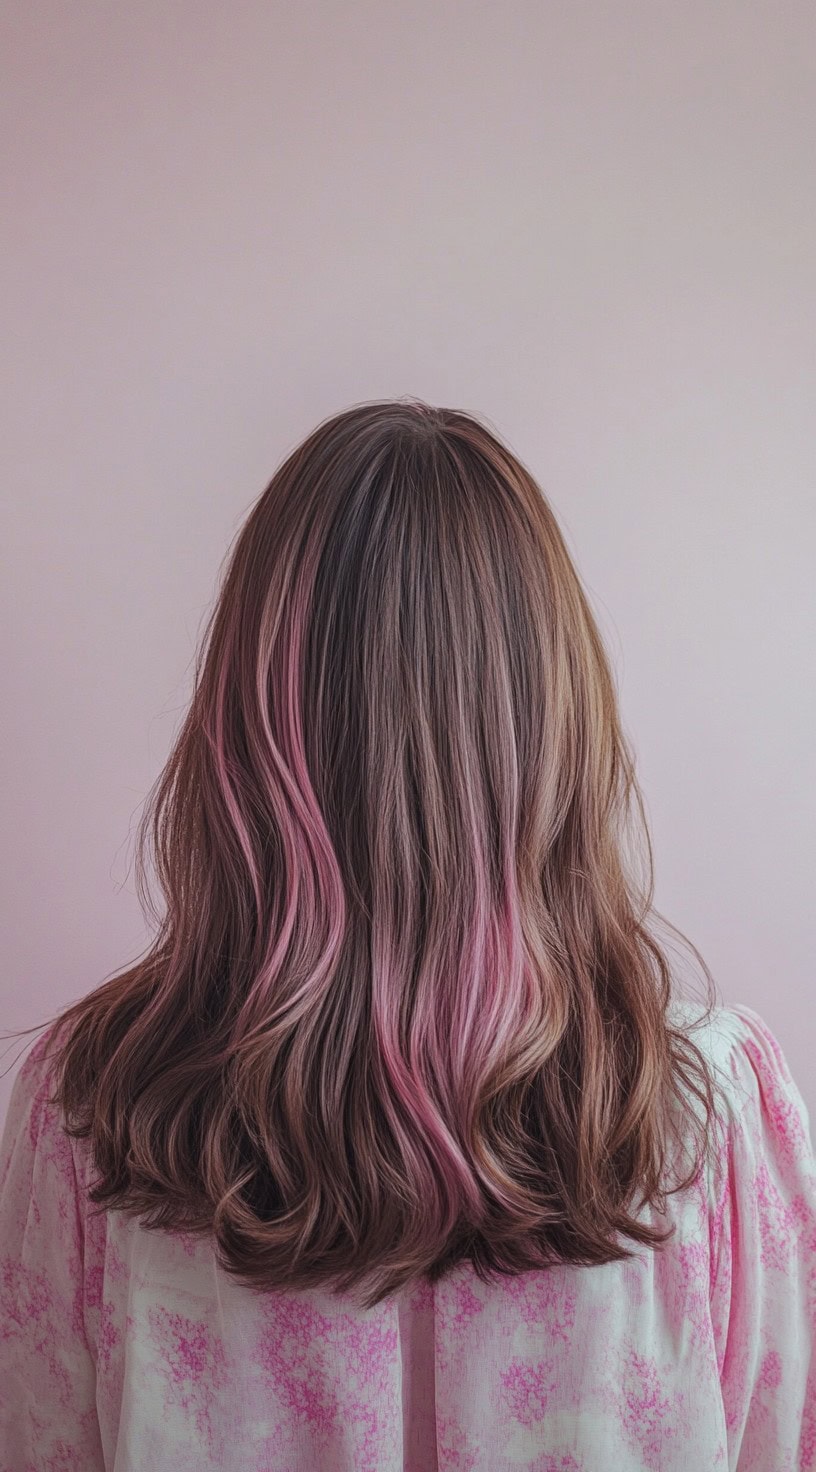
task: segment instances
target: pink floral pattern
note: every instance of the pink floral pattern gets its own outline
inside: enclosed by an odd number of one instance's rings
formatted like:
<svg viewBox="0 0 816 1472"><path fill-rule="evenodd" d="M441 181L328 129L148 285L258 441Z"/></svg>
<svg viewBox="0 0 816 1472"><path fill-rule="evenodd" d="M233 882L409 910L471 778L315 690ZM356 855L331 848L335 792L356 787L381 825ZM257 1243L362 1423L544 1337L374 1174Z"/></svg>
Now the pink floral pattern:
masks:
<svg viewBox="0 0 816 1472"><path fill-rule="evenodd" d="M763 1021L746 1007L720 1007L695 1034L715 1065L719 1086L718 1126L710 1161L692 1188L667 1198L672 1237L665 1248L595 1268L563 1267L483 1284L466 1264L432 1287L426 1280L368 1312L326 1292L253 1294L221 1270L206 1239L152 1232L116 1212L94 1216L84 1193L91 1175L84 1142L69 1141L49 1100L45 1034L31 1050L15 1081L0 1150L0 1472L380 1472L688 1472L689 1468L769 1472L816 1472L816 1173L807 1112L778 1044Z"/></svg>

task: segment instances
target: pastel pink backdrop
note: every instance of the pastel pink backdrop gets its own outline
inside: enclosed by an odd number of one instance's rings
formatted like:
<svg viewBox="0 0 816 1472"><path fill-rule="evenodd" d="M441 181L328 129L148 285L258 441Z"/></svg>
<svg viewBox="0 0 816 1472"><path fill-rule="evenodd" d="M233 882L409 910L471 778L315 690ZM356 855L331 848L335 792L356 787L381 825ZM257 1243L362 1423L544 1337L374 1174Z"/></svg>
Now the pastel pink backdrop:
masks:
<svg viewBox="0 0 816 1472"><path fill-rule="evenodd" d="M783 1043L813 1114L816 1110L814 968L814 403L816 399L815 7L806 3L488 3L297 5L77 1L5 7L0 118L4 156L2 260L3 462L3 1029L36 1022L127 964L147 943L132 876L133 834L144 797L163 763L189 695L193 655L228 544L279 461L322 417L360 400L410 393L485 414L539 477L557 512L607 637L652 827L659 907L699 945L724 996L758 1008ZM20 1044L4 1045L3 1111Z"/></svg>

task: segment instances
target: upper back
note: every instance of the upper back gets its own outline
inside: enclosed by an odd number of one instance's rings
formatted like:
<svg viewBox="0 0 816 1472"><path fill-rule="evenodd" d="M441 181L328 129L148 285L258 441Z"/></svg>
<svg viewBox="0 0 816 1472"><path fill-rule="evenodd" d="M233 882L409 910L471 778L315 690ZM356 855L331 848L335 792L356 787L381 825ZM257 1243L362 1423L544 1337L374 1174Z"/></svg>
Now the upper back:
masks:
<svg viewBox="0 0 816 1472"><path fill-rule="evenodd" d="M424 1281L368 1311L326 1292L256 1294L220 1269L208 1240L150 1231L119 1213L92 1215L82 1193L90 1178L83 1142L69 1141L49 1105L39 1042L17 1079L5 1133L0 1217L6 1292L1 1378L26 1384L40 1407L55 1403L54 1430L43 1413L31 1432L31 1459L43 1465L58 1439L82 1445L83 1468L264 1472L468 1470L472 1472L584 1472L701 1467L804 1468L816 1453L816 1380L809 1366L816 1330L816 1182L807 1113L775 1039L755 1012L721 1006L692 1033L713 1067L719 1105L710 1158L693 1186L666 1199L670 1240L658 1250L633 1247L628 1259L599 1266L561 1266L484 1284L467 1264L434 1285ZM694 1006L679 1003L675 1014L692 1026ZM89 1444L92 1406L98 1419L97 1449Z"/></svg>

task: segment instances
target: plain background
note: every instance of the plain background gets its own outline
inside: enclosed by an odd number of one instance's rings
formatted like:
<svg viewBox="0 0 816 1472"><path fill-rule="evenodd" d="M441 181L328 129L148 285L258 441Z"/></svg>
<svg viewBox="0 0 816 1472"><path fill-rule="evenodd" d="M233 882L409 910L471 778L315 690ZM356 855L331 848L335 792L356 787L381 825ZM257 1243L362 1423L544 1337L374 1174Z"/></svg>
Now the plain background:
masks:
<svg viewBox="0 0 816 1472"><path fill-rule="evenodd" d="M3 7L0 135L4 157L2 254L3 720L2 1028L38 1023L130 962L148 943L131 870L135 824L187 705L196 646L230 542L282 458L322 419L358 401L411 394L483 415L535 474L556 511L606 637L649 816L656 866L655 904L701 949L724 999L752 1004L775 1030L815 1114L814 813L816 237L816 9L811 2L601 3L345 3L22 3ZM3 1110L23 1042L4 1043Z"/></svg>

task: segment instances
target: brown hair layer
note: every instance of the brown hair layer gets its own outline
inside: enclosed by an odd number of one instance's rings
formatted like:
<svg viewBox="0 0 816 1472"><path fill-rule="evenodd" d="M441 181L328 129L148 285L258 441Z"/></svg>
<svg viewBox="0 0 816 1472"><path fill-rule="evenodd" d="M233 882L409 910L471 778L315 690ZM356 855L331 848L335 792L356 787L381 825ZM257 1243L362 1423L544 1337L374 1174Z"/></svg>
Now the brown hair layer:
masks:
<svg viewBox="0 0 816 1472"><path fill-rule="evenodd" d="M53 1029L56 1093L72 1135L89 1140L95 1164L94 1202L139 1214L146 1227L212 1233L224 1268L255 1288L331 1286L371 1305L424 1273L433 1281L464 1258L484 1277L561 1263L604 1263L666 1236L640 1209L689 1184L701 1163L713 1101L706 1064L689 1034L671 1023L669 960L652 931L652 848L603 642L554 515L533 476L485 424L467 413L400 400L361 404L324 422L283 462L238 534L199 657L191 706L139 827L138 880L145 904L148 847L166 901L147 955L60 1014ZM641 884L628 866L624 840L635 807L649 871ZM691 1139L685 1170L668 1180L672 1128Z"/></svg>

